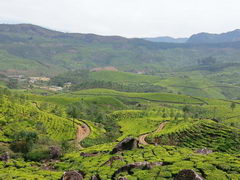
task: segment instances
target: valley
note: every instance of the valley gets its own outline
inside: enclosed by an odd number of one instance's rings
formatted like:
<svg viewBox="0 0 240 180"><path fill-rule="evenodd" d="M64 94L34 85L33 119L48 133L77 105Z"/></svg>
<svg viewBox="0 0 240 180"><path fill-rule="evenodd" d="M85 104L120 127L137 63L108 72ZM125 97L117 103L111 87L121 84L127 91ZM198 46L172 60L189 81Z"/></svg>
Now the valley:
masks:
<svg viewBox="0 0 240 180"><path fill-rule="evenodd" d="M22 179L27 180L63 179L68 177L78 177L78 180L84 179L95 180L180 180L183 173L192 180L197 178L209 180L240 180L240 74L239 43L238 38L228 41L228 34L216 36L211 42L202 35L196 35L189 39L179 39L181 42L154 42L139 38L127 38L116 36L101 36L93 34L65 33L46 29L38 26L26 24L14 25L6 25L0 24L0 180ZM179 41L170 37L170 41Z"/></svg>

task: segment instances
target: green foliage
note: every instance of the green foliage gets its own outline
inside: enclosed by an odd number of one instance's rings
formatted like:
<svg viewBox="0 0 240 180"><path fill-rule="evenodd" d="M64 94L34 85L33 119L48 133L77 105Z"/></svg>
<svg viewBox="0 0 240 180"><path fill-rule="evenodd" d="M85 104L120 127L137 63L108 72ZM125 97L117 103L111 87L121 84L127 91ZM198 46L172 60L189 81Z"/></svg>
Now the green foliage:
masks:
<svg viewBox="0 0 240 180"><path fill-rule="evenodd" d="M37 138L37 133L33 132L26 131L22 131L15 134L14 135L14 141L11 145L12 149L17 152L28 153L31 149L34 143L36 143L38 136Z"/></svg>

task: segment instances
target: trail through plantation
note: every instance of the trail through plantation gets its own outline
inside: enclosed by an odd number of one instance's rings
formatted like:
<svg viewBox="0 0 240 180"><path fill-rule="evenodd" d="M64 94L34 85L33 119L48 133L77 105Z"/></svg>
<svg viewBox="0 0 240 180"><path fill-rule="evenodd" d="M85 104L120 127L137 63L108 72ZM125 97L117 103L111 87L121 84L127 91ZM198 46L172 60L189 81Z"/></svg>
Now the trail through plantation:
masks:
<svg viewBox="0 0 240 180"><path fill-rule="evenodd" d="M143 145L150 145L146 142L145 138L149 135L154 132L156 133L161 131L165 126L167 122L162 122L164 123L161 123L157 129L155 131L141 135L139 138L139 143Z"/></svg>
<svg viewBox="0 0 240 180"><path fill-rule="evenodd" d="M88 137L90 135L91 131L89 127L86 123L82 122L84 123L82 125L78 124L77 126L76 139L76 144L79 148L83 148L80 143L81 143L81 141Z"/></svg>
<svg viewBox="0 0 240 180"><path fill-rule="evenodd" d="M66 118L69 122L73 122L73 124L77 126L77 129L75 141L76 146L80 148L83 148L80 143L91 134L91 129L89 125L85 122L83 120L79 120L82 124L79 123L74 120L67 118ZM38 110L42 111L38 105L38 103L36 102L32 102L36 107Z"/></svg>

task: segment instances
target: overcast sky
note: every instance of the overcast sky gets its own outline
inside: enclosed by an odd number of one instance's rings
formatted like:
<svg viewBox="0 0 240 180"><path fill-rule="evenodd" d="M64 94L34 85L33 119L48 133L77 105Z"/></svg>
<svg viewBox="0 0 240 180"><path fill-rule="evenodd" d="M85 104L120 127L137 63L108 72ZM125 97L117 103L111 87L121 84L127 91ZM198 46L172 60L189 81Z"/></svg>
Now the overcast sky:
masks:
<svg viewBox="0 0 240 180"><path fill-rule="evenodd" d="M0 23L29 23L67 32L94 33L104 35L119 35L129 37L147 37L164 36L183 37L200 32L208 32L217 33L224 32L236 29L240 29L240 0L0 0Z"/></svg>

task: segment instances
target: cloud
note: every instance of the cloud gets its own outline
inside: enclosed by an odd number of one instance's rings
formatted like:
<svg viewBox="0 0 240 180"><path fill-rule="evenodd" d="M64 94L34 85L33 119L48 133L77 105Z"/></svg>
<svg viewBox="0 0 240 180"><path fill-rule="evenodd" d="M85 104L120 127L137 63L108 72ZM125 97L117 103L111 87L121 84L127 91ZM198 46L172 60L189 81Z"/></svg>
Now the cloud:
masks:
<svg viewBox="0 0 240 180"><path fill-rule="evenodd" d="M30 23L65 31L71 32L92 33L107 35L120 35L130 37L139 37L162 36L168 35L178 37L188 36L194 33L205 31L218 33L235 29L240 27L240 22L237 17L240 17L240 10L239 12L240 2L237 0L165 0L33 0L0 0L0 20L5 21Z"/></svg>

